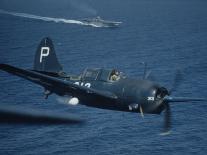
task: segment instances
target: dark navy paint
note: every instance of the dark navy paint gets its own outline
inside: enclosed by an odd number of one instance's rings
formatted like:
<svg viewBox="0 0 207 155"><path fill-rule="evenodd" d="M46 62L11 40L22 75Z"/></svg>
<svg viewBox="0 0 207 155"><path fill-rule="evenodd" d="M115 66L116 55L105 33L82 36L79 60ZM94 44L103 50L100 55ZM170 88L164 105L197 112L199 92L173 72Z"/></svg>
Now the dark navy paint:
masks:
<svg viewBox="0 0 207 155"><path fill-rule="evenodd" d="M123 22L118 29L98 29L76 25L51 23L26 19L4 15L0 15L0 62L9 64L23 68L31 69L36 47L40 39L45 36L50 36L58 45L56 49L61 64L68 67L64 69L75 74L82 72L86 66L91 67L117 68L134 77L142 76L143 72L143 67L137 64L143 61L147 62L158 82L167 87L169 87L176 69L181 68L184 72L184 81L174 95L201 97L206 96L207 88L206 82L207 76L206 70L207 66L207 49L206 44L207 40L206 21L207 13L206 9L207 3L201 0L179 1L160 0L158 1L137 1L137 0L126 2L117 0L109 2L101 1L87 1L86 4L98 10L98 14L102 17ZM166 137L161 137L159 134L162 118L155 115L147 115L143 121L138 114L117 112L89 108L82 106L73 107L59 104L56 100L56 96L49 97L47 101L42 98L42 88L35 85L20 78L15 78L8 74L1 72L1 76L0 85L1 89L0 94L1 103L8 104L25 106L31 108L49 109L55 112L63 112L72 113L85 118L87 122L84 127L79 125L71 126L64 125L60 126L47 126L0 125L0 138L1 136L0 150L1 154L85 154L130 154L205 154L207 150L206 147L207 140L206 121L207 116L206 111L206 103L199 103L177 104L172 106L173 122L172 134ZM20 1L22 2L1 1L1 9L22 12L52 17L62 17L70 19L77 19L90 16L90 13L75 9L66 1L49 1L50 5L46 4L42 1Z"/></svg>

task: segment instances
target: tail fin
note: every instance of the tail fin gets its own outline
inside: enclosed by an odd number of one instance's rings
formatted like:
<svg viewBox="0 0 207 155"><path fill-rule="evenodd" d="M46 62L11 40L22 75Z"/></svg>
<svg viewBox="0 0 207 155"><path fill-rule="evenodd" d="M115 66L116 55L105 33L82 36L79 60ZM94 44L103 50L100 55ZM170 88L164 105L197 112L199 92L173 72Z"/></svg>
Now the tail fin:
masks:
<svg viewBox="0 0 207 155"><path fill-rule="evenodd" d="M54 46L51 39L47 37L42 39L37 49L34 62L34 67L33 65L34 70L38 71L49 72L53 72L57 73L61 71L62 71L62 67L58 61L57 56L56 57Z"/></svg>

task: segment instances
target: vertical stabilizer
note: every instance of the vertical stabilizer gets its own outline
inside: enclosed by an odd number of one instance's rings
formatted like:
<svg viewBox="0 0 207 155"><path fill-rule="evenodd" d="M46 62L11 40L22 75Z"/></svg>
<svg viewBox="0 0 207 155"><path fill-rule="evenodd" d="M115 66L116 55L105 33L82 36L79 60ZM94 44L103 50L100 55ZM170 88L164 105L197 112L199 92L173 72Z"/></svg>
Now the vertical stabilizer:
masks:
<svg viewBox="0 0 207 155"><path fill-rule="evenodd" d="M38 71L49 72L53 72L57 73L61 71L62 71L62 67L58 61L55 51L54 46L51 39L47 37L42 39L38 47L35 55L34 66L34 70Z"/></svg>

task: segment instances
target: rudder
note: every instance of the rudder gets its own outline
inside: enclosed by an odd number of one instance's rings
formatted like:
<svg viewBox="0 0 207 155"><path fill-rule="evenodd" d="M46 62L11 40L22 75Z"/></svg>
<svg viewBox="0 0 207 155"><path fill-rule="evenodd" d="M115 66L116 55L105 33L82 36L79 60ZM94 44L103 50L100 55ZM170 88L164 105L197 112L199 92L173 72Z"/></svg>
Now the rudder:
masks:
<svg viewBox="0 0 207 155"><path fill-rule="evenodd" d="M50 72L57 73L62 71L62 67L59 62L56 55L54 46L52 40L48 37L42 39L37 49L35 56L34 64L33 69L37 71Z"/></svg>

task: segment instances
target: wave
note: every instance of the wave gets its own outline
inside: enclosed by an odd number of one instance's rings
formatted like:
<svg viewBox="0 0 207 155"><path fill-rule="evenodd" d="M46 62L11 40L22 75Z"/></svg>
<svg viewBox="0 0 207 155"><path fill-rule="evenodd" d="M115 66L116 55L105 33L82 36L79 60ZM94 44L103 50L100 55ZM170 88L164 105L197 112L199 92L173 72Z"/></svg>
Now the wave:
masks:
<svg viewBox="0 0 207 155"><path fill-rule="evenodd" d="M0 9L0 13L3 14L11 15L14 16L18 17L27 18L31 19L44 21L49 22L61 23L70 24L75 24L88 26L97 27L101 27L93 24L91 24L82 22L82 21L70 19L59 18L55 18L49 17L39 16L31 14L24 13L14 12L7 11Z"/></svg>

